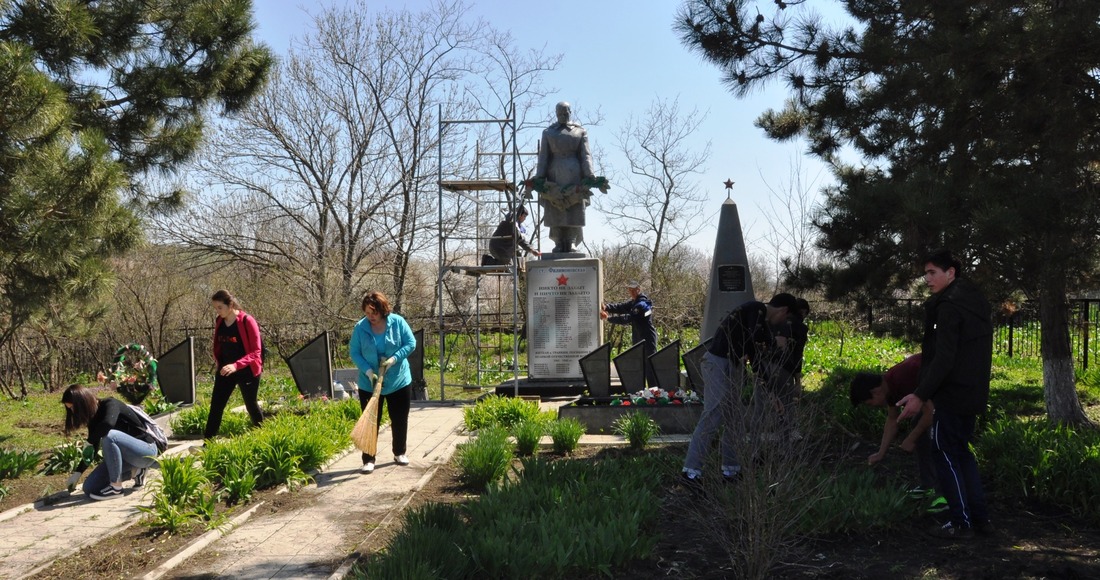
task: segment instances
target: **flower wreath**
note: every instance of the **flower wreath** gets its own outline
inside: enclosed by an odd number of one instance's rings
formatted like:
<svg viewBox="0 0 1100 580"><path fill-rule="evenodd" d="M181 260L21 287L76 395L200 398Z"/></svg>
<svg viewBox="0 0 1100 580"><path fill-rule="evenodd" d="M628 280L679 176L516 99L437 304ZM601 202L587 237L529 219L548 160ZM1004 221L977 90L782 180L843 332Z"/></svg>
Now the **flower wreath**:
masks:
<svg viewBox="0 0 1100 580"><path fill-rule="evenodd" d="M673 405L698 404L702 401L696 392L690 390L678 389L673 392L667 391L658 387L651 387L632 394L615 397L611 402L611 406L624 405Z"/></svg>
<svg viewBox="0 0 1100 580"><path fill-rule="evenodd" d="M157 375L157 360L140 344L134 343L120 347L115 353L110 377L120 393L133 404L139 404L155 387Z"/></svg>

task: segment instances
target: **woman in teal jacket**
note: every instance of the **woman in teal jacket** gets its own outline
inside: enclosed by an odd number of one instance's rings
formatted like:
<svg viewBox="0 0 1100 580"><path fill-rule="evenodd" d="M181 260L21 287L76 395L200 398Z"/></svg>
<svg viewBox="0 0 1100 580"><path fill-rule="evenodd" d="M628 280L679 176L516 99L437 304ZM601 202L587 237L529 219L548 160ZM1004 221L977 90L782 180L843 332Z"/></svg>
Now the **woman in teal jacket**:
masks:
<svg viewBox="0 0 1100 580"><path fill-rule="evenodd" d="M379 426L381 425L382 405L386 405L391 422L392 448L396 465L406 465L410 462L405 454L409 413L411 404L411 371L407 358L417 346L412 330L403 317L392 312L388 299L380 292L370 292L363 297L362 306L365 316L355 324L349 343L350 356L359 370L357 383L361 410L365 408L373 392L375 378L380 373L384 373L378 415ZM361 473L372 473L375 466L375 457L363 452Z"/></svg>

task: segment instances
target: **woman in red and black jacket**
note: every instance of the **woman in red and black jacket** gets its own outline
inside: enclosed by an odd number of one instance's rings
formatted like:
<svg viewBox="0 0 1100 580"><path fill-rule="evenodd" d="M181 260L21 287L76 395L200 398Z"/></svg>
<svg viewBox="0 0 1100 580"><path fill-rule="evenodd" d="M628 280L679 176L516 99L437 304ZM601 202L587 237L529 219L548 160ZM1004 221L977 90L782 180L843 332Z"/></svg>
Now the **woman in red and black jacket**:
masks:
<svg viewBox="0 0 1100 580"><path fill-rule="evenodd" d="M204 432L204 438L209 439L217 435L225 407L235 386L239 386L248 412L254 425L259 425L264 419L257 400L258 389L262 370L262 346L259 326L254 318L242 310L237 299L226 290L218 290L211 298L214 309L217 315L213 339L213 353L217 367L207 423Z"/></svg>

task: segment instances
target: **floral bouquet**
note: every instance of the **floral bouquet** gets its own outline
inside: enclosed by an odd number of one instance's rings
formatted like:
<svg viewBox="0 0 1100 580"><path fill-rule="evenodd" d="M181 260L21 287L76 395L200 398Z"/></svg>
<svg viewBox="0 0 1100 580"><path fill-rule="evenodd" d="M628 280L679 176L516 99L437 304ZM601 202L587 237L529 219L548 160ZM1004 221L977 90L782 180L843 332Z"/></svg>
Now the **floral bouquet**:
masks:
<svg viewBox="0 0 1100 580"><path fill-rule="evenodd" d="M112 368L109 374L100 373L96 376L101 383L109 383L131 404L140 405L148 395L156 390L157 370L157 361L141 344L129 344L121 347L115 352Z"/></svg>
<svg viewBox="0 0 1100 580"><path fill-rule="evenodd" d="M658 387L651 387L629 395L613 398L611 405L621 405L625 406L634 405L672 405L697 404L702 401L694 391L678 389L672 393Z"/></svg>

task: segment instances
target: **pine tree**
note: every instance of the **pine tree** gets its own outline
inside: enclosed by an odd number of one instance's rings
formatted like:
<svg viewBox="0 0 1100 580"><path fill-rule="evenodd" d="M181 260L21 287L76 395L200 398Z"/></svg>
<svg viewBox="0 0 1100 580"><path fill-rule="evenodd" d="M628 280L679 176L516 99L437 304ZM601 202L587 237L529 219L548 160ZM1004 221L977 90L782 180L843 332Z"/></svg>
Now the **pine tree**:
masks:
<svg viewBox="0 0 1100 580"><path fill-rule="evenodd" d="M1100 87L1095 72L1100 61L1100 4L1086 1L1043 1L969 2L873 0L843 2L852 24L828 27L817 17L804 15L803 2L770 2L768 18L749 2L688 1L677 20L685 42L721 67L734 93L743 94L766 81L782 78L793 96L783 109L763 114L757 122L772 139L807 138L812 153L835 164L837 179L817 220L824 248L839 260L835 269L820 271L834 295L855 291L877 293L910 285L916 276L913 260L932 247L949 247L973 267L973 275L1001 297L1014 290L1039 300L1046 404L1049 417L1056 422L1087 423L1076 394L1069 331L1068 293L1090 286L1100 272L1100 198L1097 194L1100 132ZM845 147L859 155L861 166L844 165L839 154Z"/></svg>
<svg viewBox="0 0 1100 580"><path fill-rule="evenodd" d="M33 51L37 66L65 91L78 127L99 129L130 177L152 170L168 171L193 155L203 135L204 113L210 105L219 105L224 113L239 111L262 87L274 60L268 48L252 44L251 0L115 0L96 2L77 0L16 0L0 4L0 40L21 44ZM151 200L172 206L180 204L180 191L169 197ZM144 194L140 179L130 181L135 194Z"/></svg>
<svg viewBox="0 0 1100 580"><path fill-rule="evenodd" d="M94 302L111 284L110 260L139 244L143 231L137 213L146 201L165 209L179 203L179 192L156 200L146 196L140 184L144 172L169 171L192 155L203 133L203 113L216 104L226 113L240 109L261 87L273 60L267 48L251 45L251 3L247 0L113 0L98 2L75 0L0 1L0 348L6 347L21 327L47 312Z"/></svg>

